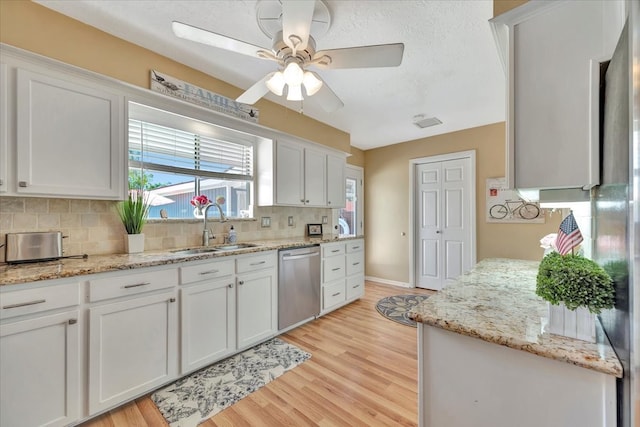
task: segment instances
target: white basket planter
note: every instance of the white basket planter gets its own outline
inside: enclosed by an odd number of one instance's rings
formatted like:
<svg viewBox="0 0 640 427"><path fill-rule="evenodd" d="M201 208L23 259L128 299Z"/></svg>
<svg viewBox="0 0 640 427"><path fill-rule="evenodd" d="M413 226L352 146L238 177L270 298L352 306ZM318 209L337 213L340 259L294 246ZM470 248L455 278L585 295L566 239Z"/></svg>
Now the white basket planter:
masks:
<svg viewBox="0 0 640 427"><path fill-rule="evenodd" d="M548 320L547 331L553 334L560 335L585 341L595 343L596 339L595 329L596 315L592 313L586 308L580 307L574 311L568 310L562 302L559 306L548 303Z"/></svg>

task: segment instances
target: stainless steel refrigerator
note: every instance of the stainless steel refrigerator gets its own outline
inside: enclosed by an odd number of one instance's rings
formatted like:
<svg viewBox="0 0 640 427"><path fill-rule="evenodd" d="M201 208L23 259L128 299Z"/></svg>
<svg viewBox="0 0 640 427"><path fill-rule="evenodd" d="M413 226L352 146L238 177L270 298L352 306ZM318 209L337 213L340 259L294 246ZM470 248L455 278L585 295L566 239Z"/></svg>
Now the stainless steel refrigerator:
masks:
<svg viewBox="0 0 640 427"><path fill-rule="evenodd" d="M607 270L614 280L616 288L616 301L615 308L602 313L600 319L607 335L623 366L624 376L618 383L618 425L622 427L640 427L640 1L629 1L629 18L607 69L602 90L603 107L602 122L602 170L601 185L597 187L593 198L594 226L594 259Z"/></svg>

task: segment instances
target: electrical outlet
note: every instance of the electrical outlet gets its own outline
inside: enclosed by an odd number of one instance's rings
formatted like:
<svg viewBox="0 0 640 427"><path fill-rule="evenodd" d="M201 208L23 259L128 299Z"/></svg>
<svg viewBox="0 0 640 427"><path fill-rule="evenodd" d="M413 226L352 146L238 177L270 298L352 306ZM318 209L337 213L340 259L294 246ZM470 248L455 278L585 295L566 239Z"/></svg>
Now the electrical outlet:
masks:
<svg viewBox="0 0 640 427"><path fill-rule="evenodd" d="M261 217L261 227L270 227L271 225L271 218L269 217Z"/></svg>
<svg viewBox="0 0 640 427"><path fill-rule="evenodd" d="M322 216L322 224L328 224L328 216Z"/></svg>
<svg viewBox="0 0 640 427"><path fill-rule="evenodd" d="M288 219L288 226L294 226L294 220L293 216L289 216Z"/></svg>

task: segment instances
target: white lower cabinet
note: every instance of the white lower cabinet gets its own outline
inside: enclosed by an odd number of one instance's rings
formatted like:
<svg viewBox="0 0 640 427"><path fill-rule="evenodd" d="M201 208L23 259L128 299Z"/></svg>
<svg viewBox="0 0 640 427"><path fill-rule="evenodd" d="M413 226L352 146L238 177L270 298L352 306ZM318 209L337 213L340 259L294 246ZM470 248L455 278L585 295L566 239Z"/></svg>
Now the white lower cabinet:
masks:
<svg viewBox="0 0 640 427"><path fill-rule="evenodd" d="M43 286L42 282L21 286L19 290L12 290L8 287L2 287L0 294L0 426L64 426L80 419L81 399L80 385L84 378L81 373L81 325L79 321L80 287L77 282L57 283L52 281Z"/></svg>
<svg viewBox="0 0 640 427"><path fill-rule="evenodd" d="M23 320L0 325L0 426L64 426L79 420L80 400L79 386L81 377L79 359L80 349L79 340L78 309L70 311Z"/></svg>
<svg viewBox="0 0 640 427"><path fill-rule="evenodd" d="M325 314L364 296L364 241L360 239L354 239L346 242L332 242L321 245L322 251L322 307L321 314Z"/></svg>
<svg viewBox="0 0 640 427"><path fill-rule="evenodd" d="M109 273L88 277L86 298L88 304L88 404L89 414L94 414L142 394L177 377L178 335L178 308L176 290L178 282L178 270L174 268L150 268L123 273Z"/></svg>
<svg viewBox="0 0 640 427"><path fill-rule="evenodd" d="M180 292L181 302L181 373L184 374L212 363L234 353L237 347L236 342L236 328L235 317L236 295L234 271L234 260L190 265L181 268L182 285L188 284L192 281L197 284L187 286L183 286Z"/></svg>
<svg viewBox="0 0 640 427"><path fill-rule="evenodd" d="M239 349L245 348L270 337L274 335L277 330L277 283L275 269L266 269L257 272L238 274L237 279L238 286L237 291L237 341Z"/></svg>

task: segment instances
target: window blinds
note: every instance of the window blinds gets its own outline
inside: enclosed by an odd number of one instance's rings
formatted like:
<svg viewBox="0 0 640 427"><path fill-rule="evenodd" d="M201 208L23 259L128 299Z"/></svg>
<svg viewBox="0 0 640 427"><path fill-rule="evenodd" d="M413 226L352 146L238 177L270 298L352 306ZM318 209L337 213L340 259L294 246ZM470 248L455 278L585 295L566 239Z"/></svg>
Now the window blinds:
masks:
<svg viewBox="0 0 640 427"><path fill-rule="evenodd" d="M219 139L205 134L201 134L165 126L136 119L129 118L129 159L130 166L175 173L188 174L205 177L241 180L253 180L253 146L243 141L236 142Z"/></svg>

